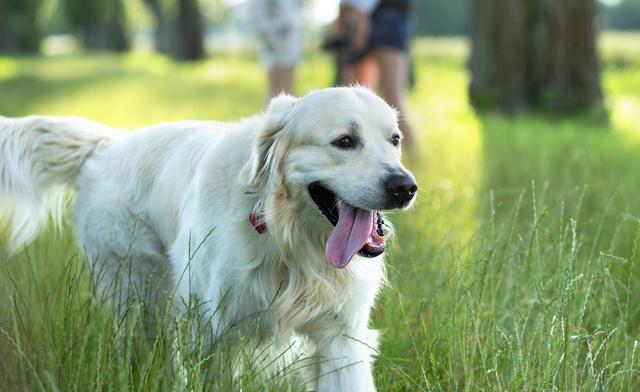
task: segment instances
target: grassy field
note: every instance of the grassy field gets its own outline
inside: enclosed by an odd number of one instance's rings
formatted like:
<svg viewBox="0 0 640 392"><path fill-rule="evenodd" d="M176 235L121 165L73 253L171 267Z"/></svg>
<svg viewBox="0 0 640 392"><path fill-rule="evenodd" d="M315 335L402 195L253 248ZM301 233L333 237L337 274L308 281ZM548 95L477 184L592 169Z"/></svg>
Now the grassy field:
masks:
<svg viewBox="0 0 640 392"><path fill-rule="evenodd" d="M417 84L411 94L411 119L419 131L421 157L410 165L419 180L421 195L413 211L393 215L398 237L388 256L390 283L373 314L372 325L382 331L382 345L374 373L380 391L475 390L638 390L640 386L640 113L640 35L606 35L601 40L607 113L581 113L569 118L556 118L536 113L508 119L495 114L477 115L466 101L465 41L459 40L423 40L415 44ZM0 255L0 390L103 391L141 390L297 390L281 374L266 382L257 376L262 368L257 362L240 379L233 379L227 362L215 360L225 344L217 341L214 349L188 352L186 374L174 368L172 341L181 341L192 319L168 323L156 340L143 339L133 328L113 328L117 322L102 299L95 295L77 245L70 236L47 232L18 256ZM13 117L32 113L84 115L115 126L136 127L155 122L190 118L230 120L255 113L261 109L264 86L262 71L253 58L219 55L194 65L181 65L147 54L40 58L0 58L0 114ZM331 59L311 54L297 75L299 94L331 83Z"/></svg>

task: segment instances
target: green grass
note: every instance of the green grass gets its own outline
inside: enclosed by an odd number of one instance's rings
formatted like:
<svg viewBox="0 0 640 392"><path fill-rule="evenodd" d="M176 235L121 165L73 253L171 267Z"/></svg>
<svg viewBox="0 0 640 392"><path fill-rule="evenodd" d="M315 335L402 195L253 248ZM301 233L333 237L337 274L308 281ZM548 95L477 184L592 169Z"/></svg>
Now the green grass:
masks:
<svg viewBox="0 0 640 392"><path fill-rule="evenodd" d="M638 390L640 386L640 300L640 121L640 35L606 35L601 41L608 121L599 113L582 113L569 118L555 118L536 113L508 119L495 114L478 115L467 105L464 57L468 46L461 40L427 40L416 43L415 57L418 83L411 94L411 119L419 131L421 158L411 164L422 190L413 211L394 214L398 237L388 256L390 286L381 296L371 324L384 332L374 375L380 391L431 390ZM94 293L78 247L69 235L47 232L19 255L0 258L0 390L240 390L297 390L285 376L262 382L260 362L252 363L240 379L231 378L230 364L224 359L225 341L215 341L213 349L186 352L187 374L173 366L174 341L184 342L194 318L166 319L156 339L145 338L135 326L120 327L103 299ZM161 121L192 118L230 120L260 111L265 83L261 70L253 58L219 55L195 65L180 65L145 53L119 57L106 55L51 58L0 58L0 115L19 116L31 113L84 115L115 126L134 127ZM297 76L299 93L331 84L331 60L321 55L310 55Z"/></svg>

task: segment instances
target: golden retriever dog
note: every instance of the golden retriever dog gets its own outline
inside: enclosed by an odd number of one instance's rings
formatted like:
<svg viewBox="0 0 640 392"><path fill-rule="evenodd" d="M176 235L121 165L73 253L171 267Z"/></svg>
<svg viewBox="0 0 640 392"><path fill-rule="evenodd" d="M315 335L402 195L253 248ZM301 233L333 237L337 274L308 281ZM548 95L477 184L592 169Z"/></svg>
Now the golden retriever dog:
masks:
<svg viewBox="0 0 640 392"><path fill-rule="evenodd" d="M319 391L375 391L371 366L377 345L377 334L368 325L371 307L385 279L384 250L389 231L381 211L408 208L416 197L416 178L402 166L397 113L375 94L361 87L320 89L301 98L282 96L273 99L265 113L234 123L188 121L163 124L128 133L80 118L35 116L15 119L0 117L0 196L12 215L10 244L16 249L31 240L52 214L61 214L61 200L66 190L75 190L73 219L76 235L93 271L100 271L99 287L110 290L125 258L132 263L115 297L124 302L149 285L156 290L176 293L174 301L183 304L193 297L200 299L216 332L253 314L261 314L258 335L271 339L275 348L288 347L295 338L306 343L298 348L320 360L314 366L310 388Z"/></svg>

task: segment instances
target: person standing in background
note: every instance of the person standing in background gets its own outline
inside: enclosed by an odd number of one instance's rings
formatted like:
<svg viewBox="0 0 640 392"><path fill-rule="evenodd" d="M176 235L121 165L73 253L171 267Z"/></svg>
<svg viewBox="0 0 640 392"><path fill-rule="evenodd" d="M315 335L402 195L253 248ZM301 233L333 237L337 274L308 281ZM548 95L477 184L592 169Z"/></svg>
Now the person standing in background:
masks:
<svg viewBox="0 0 640 392"><path fill-rule="evenodd" d="M341 0L340 14L334 28L334 37L347 37L348 45L340 52L344 84L360 84L373 89L378 89L385 100L399 111L400 118L399 124L405 138L405 143L409 150L415 152L415 135L407 117L407 95L409 87L409 45L411 26L409 18L410 0Z"/></svg>
<svg viewBox="0 0 640 392"><path fill-rule="evenodd" d="M301 7L300 0L249 0L251 21L261 46L261 60L267 71L268 81L267 102L273 97L282 93L291 94L293 90L295 69L302 56L301 17Z"/></svg>

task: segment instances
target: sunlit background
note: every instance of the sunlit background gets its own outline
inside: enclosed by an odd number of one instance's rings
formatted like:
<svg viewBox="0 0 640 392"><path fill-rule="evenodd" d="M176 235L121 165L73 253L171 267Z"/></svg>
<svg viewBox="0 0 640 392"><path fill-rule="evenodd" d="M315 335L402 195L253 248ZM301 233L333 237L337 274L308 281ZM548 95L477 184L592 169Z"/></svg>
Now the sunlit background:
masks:
<svg viewBox="0 0 640 392"><path fill-rule="evenodd" d="M411 211L391 215L398 232L388 256L390 286L381 297L371 324L382 331L382 345L375 372L379 391L434 390L636 390L640 389L640 330L640 80L640 0L602 1L593 22L602 99L582 106L558 109L542 90L539 102L512 112L490 100L473 103L469 98L472 22L480 20L467 5L485 1L421 0L414 2L411 56L415 81L409 93L409 118L418 132L418 154L406 163L418 177L420 197ZM0 12L6 4L39 4L32 22L39 35L35 48L0 53L0 116L22 116L30 114L80 115L130 130L157 122L190 119L236 120L263 110L266 76L258 57L256 40L250 29L246 0L200 1L205 54L194 62L159 53L154 44L155 21L148 4L154 0L122 0L129 49L88 48L61 7L68 3L85 12L90 2L79 0L45 0L20 3L0 0ZM146 346L131 334L122 340L115 339L106 306L93 299L81 253L71 235L47 232L20 254L0 256L0 322L0 390L176 390L180 377L165 361L171 350L160 344ZM304 1L305 55L296 73L295 92L301 94L334 84L334 58L318 49L338 11L338 0ZM200 365L211 358L194 354L193 390L281 390L278 386L245 380L243 385L234 384L226 372L209 379ZM167 8L179 0L166 0ZM509 38L507 31L497 41Z"/></svg>

